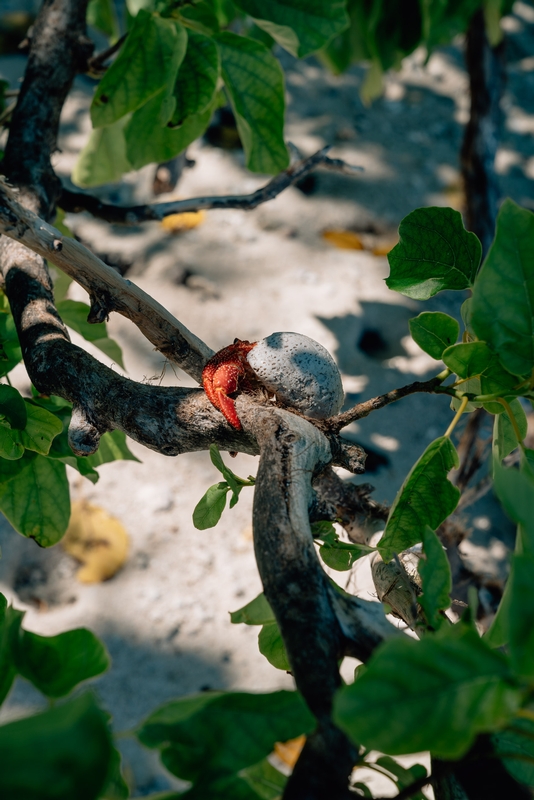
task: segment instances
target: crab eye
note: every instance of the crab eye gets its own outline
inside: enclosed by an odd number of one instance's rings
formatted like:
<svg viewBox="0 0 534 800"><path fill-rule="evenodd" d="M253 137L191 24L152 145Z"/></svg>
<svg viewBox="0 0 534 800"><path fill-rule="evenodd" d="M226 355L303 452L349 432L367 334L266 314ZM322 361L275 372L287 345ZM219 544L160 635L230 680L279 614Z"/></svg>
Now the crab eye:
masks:
<svg viewBox="0 0 534 800"><path fill-rule="evenodd" d="M240 341L240 339L239 338L235 338L233 344L235 345L239 343Z"/></svg>

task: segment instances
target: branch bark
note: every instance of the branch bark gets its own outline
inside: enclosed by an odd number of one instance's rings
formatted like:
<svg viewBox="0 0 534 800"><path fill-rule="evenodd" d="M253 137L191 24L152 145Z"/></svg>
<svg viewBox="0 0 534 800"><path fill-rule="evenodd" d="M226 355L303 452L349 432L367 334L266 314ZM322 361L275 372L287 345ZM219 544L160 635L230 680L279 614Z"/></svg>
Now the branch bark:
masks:
<svg viewBox="0 0 534 800"><path fill-rule="evenodd" d="M112 223L132 226L147 221L159 221L172 214L211 209L238 209L251 210L264 203L275 198L284 190L315 170L318 166L334 171L354 175L362 168L348 165L340 159L331 159L327 154L329 147L325 147L311 156L292 164L289 168L275 176L263 187L247 195L234 195L203 197L127 207L116 206L104 203L90 194L63 189L59 202L60 207L67 212L76 213L86 210L96 217Z"/></svg>
<svg viewBox="0 0 534 800"><path fill-rule="evenodd" d="M251 419L244 416L244 426L251 424L260 445L261 454L254 495L253 522L255 554L265 593L279 625L297 685L318 721L317 731L309 737L285 790L284 800L313 800L327 797L333 800L350 797L348 779L357 756L356 749L331 720L333 696L341 682L337 661L346 653L366 660L377 645L387 637L399 633L386 620L380 606L344 595L333 586L320 566L313 542L309 521L309 510L313 502L312 477L329 463L331 454L327 439L319 430L301 418L281 410L264 410Z"/></svg>

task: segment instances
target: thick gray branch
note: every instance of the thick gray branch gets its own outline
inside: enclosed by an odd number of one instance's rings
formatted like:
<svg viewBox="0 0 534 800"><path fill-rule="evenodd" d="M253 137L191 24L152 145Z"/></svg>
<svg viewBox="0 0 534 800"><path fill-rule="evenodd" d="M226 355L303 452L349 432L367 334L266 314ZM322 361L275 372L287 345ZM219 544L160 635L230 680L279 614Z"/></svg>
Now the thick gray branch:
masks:
<svg viewBox="0 0 534 800"><path fill-rule="evenodd" d="M284 798L348 798L348 778L356 757L355 749L341 731L332 724L331 717L333 696L340 683L338 659L348 652L364 660L388 636L398 633L386 620L379 607L347 596L335 589L319 564L309 525L309 511L313 502L312 478L330 461L331 455L327 438L308 422L282 410L256 412L253 420L244 415L244 427L251 426L260 445L261 455L255 490L253 517L255 553L266 596L279 624L297 686L318 720L318 730L309 737L285 791Z"/></svg>

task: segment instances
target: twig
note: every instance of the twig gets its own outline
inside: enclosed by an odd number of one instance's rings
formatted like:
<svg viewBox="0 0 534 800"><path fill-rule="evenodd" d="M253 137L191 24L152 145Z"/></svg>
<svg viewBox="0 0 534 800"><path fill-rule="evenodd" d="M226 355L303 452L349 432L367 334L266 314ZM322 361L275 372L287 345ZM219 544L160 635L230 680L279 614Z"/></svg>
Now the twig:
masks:
<svg viewBox="0 0 534 800"><path fill-rule="evenodd" d="M128 33L126 32L112 45L100 53L95 55L88 59L87 64L87 72L91 74L99 75L106 69L104 66L105 62L119 50L127 37Z"/></svg>
<svg viewBox="0 0 534 800"><path fill-rule="evenodd" d="M15 100L6 106L0 115L0 125L3 125L11 116L17 104L17 100Z"/></svg>
<svg viewBox="0 0 534 800"><path fill-rule="evenodd" d="M364 418L374 411L382 408L387 405L414 393L433 393L442 383L447 378L450 373L446 370L447 375L443 373L425 382L418 381L375 397L356 405L352 408L342 413L330 418L324 423L324 427L328 430L338 432L344 427L357 420Z"/></svg>
<svg viewBox="0 0 534 800"><path fill-rule="evenodd" d="M479 433L481 425L486 414L485 409L481 408L475 410L468 418L467 422L458 444L457 449L460 459L460 465L456 473L454 481L459 490L463 493L470 481L482 465L485 446L486 443L479 438Z"/></svg>
<svg viewBox="0 0 534 800"><path fill-rule="evenodd" d="M264 186L249 195L231 195L204 197L127 207L116 206L104 203L92 195L63 189L59 201L60 207L67 212L76 213L87 210L94 216L115 224L135 225L147 221L159 221L172 214L212 209L225 209L234 208L252 210L261 204L273 199L291 185L299 181L319 166L331 170L348 174L355 174L361 168L351 166L338 159L332 159L327 156L328 146L313 155L294 164L274 177Z"/></svg>

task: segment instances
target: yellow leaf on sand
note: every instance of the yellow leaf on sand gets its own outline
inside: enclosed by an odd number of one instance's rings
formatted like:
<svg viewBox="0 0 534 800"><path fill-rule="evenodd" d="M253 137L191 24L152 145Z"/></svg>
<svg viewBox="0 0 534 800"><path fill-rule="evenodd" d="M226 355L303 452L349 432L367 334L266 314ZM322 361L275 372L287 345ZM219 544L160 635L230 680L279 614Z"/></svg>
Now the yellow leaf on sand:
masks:
<svg viewBox="0 0 534 800"><path fill-rule="evenodd" d="M65 551L83 564L75 576L81 583L98 583L113 577L122 566L127 558L129 546L129 537L122 524L103 509L82 500L73 502L69 527L61 543Z"/></svg>
<svg viewBox="0 0 534 800"><path fill-rule="evenodd" d="M274 744L274 751L280 760L292 769L299 757L306 740L305 734L293 739L282 743L278 742Z"/></svg>
<svg viewBox="0 0 534 800"><path fill-rule="evenodd" d="M162 228L170 233L175 234L183 232L194 228L201 224L205 218L205 212L201 210L197 212L186 212L177 214L173 214L166 217L160 223Z"/></svg>
<svg viewBox="0 0 534 800"><path fill-rule="evenodd" d="M361 250L365 249L361 238L354 232L349 230L333 229L327 229L322 232L322 237L331 244L341 249L346 249Z"/></svg>

